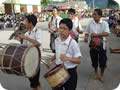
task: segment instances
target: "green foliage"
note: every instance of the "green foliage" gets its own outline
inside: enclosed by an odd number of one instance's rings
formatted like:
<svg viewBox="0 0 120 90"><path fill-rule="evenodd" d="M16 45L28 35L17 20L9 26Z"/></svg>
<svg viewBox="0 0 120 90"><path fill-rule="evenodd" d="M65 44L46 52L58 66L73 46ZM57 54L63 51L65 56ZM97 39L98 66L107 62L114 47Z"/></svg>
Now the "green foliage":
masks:
<svg viewBox="0 0 120 90"><path fill-rule="evenodd" d="M118 3L112 0L108 0L108 8L119 8L119 7Z"/></svg>
<svg viewBox="0 0 120 90"><path fill-rule="evenodd" d="M41 0L41 5L43 6L47 6L53 2L53 0Z"/></svg>

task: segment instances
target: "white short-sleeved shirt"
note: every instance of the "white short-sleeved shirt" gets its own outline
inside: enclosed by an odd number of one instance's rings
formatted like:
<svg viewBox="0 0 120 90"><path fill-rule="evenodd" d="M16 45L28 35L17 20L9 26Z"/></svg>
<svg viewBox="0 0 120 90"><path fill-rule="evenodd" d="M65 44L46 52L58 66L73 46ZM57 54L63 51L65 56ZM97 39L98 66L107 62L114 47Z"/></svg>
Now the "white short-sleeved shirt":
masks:
<svg viewBox="0 0 120 90"><path fill-rule="evenodd" d="M72 30L73 32L76 36L80 34L77 32L78 25L81 32L82 30L83 32L83 29L78 19L78 17L76 17L71 21L73 22L73 26Z"/></svg>
<svg viewBox="0 0 120 90"><path fill-rule="evenodd" d="M81 56L80 48L76 41L75 41L73 38L71 42L68 50L67 53L66 52L67 49L70 41L72 37L69 35L70 36L66 39L68 40L62 41L61 41L60 37L56 38L55 42L56 56L56 63L57 65L63 63L60 58L59 58L61 54L65 54L66 53L66 56L69 57L73 58L77 58ZM66 61L65 60L64 64L67 69L76 67L78 64L72 63L74 62Z"/></svg>
<svg viewBox="0 0 120 90"><path fill-rule="evenodd" d="M60 16L56 16L56 18L54 18L52 15L49 19L48 23L51 21L52 17L53 17L52 28L51 29L55 31L56 29L56 23L58 28L59 26L59 24L62 19ZM57 18L57 23L56 21Z"/></svg>
<svg viewBox="0 0 120 90"><path fill-rule="evenodd" d="M92 20L89 22L87 27L85 33L88 33L90 36L92 33L101 34L99 33L104 33L105 32L110 33L109 27L107 22L106 22L101 19L100 18L100 22L98 23L97 23L93 20ZM107 40L105 39L107 38L103 37L104 40Z"/></svg>
<svg viewBox="0 0 120 90"><path fill-rule="evenodd" d="M40 43L40 47L39 47L42 52L42 33L40 29L38 29L35 27L31 32L30 34L30 31L28 31L25 33L25 37L26 36L30 38L39 42ZM33 43L32 43L27 40L23 40L23 44L28 45L33 45Z"/></svg>

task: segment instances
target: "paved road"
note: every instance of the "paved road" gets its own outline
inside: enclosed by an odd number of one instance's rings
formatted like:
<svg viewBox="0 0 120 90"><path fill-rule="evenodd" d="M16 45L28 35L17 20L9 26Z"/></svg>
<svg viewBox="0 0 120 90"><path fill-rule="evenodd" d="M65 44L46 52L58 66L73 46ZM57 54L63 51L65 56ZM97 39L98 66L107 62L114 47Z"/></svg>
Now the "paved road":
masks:
<svg viewBox="0 0 120 90"><path fill-rule="evenodd" d="M79 65L77 70L78 72L78 81L77 90L112 90L117 87L120 82L120 64L119 66L120 60L120 55L118 54L111 54L109 50L109 47L119 47L120 38L115 36L114 34L109 34L111 35L107 38L108 40L108 51L107 49L108 61L107 66L104 77L104 83L101 83L101 82L97 80L97 81L93 79L93 68L91 67L91 63L90 59L89 52L88 44L84 43L83 40L84 34L79 36L79 43L81 50L83 56L81 60L81 64ZM12 75L10 75L0 72L0 81L3 86L8 90L32 90L29 85L29 81L25 78L20 76ZM37 25L40 29L41 27L43 38L43 45L44 51L42 53L42 60L43 60L47 62L52 55L51 50L49 48L49 35L47 26L47 22L45 22ZM41 67L40 80L43 84L43 89L41 90L51 90L50 86L49 86L44 78L44 74L48 71L43 63L42 65L41 63ZM14 41L9 41L7 40L9 36L13 31L11 30L3 30L5 31L0 31L0 43L5 43L14 42L18 43L17 41L13 40ZM84 29L85 28L87 24L90 19L83 19L81 22L82 25Z"/></svg>

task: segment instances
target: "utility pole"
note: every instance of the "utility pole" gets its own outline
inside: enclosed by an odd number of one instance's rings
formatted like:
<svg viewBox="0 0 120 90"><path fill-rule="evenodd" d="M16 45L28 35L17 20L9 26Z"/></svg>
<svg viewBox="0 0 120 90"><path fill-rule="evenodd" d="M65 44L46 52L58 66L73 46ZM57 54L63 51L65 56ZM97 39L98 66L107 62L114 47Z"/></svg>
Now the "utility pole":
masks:
<svg viewBox="0 0 120 90"><path fill-rule="evenodd" d="M94 0L93 1L93 11L95 7L95 4Z"/></svg>
<svg viewBox="0 0 120 90"><path fill-rule="evenodd" d="M13 27L15 23L15 21L14 18L15 20L14 13L14 7L13 0L11 0L12 11L13 23Z"/></svg>

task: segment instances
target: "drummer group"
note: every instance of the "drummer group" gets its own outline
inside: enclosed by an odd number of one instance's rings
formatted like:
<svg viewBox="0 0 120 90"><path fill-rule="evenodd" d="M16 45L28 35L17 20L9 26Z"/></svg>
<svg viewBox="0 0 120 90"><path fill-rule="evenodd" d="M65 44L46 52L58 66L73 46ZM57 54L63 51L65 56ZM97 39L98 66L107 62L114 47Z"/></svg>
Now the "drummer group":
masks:
<svg viewBox="0 0 120 90"><path fill-rule="evenodd" d="M64 64L64 65L68 72L70 76L69 80L68 80L62 85L60 87L52 88L52 90L63 90L63 88L66 90L76 90L78 77L77 71L76 70L79 63L80 65L81 57L81 52L78 43L78 35L81 34L82 34L82 28L80 24L79 20L76 16L75 18L75 10L71 8L68 11L68 18L64 19L57 15L57 8L55 7L54 6L52 10L53 16L50 17L48 25L50 33L50 47L54 55L49 61L46 66L48 67L53 63L55 62L56 65L60 64ZM88 25L85 36L85 42L88 42L88 37L90 34L90 37L101 37L101 36L105 37L109 35L109 28L106 22L102 21L101 16L102 18L102 13L101 9L96 9L93 13L93 19ZM19 35L20 38L23 39L23 44L30 45L34 44L41 48L39 49L42 50L42 46L41 37L42 39L41 31L35 27L37 22L37 20L36 16L32 15L28 15L25 19L25 25L28 30L29 31L24 34L26 35ZM100 73L100 80L103 81L103 76L104 70L106 66L107 57L106 54L106 49L103 48L102 50L98 51L91 48L90 49L90 53L92 64L93 68L94 66L95 74L95 78L97 81L98 77L98 67L99 65L101 70ZM42 86L40 82L39 81L39 77L40 69L37 74L32 78L29 78L30 83L31 87L34 90L41 90Z"/></svg>

